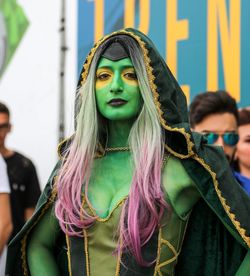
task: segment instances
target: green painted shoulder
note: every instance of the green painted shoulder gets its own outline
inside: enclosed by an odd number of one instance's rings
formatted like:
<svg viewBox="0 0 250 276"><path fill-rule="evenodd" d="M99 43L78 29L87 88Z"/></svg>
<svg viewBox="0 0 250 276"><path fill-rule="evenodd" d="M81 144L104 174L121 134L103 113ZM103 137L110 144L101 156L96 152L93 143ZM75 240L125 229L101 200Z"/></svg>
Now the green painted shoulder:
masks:
<svg viewBox="0 0 250 276"><path fill-rule="evenodd" d="M164 168L163 171L162 177L163 181L163 186L165 189L166 191L167 186L175 186L174 184L190 185L190 184L192 181L179 159L171 155L168 159Z"/></svg>

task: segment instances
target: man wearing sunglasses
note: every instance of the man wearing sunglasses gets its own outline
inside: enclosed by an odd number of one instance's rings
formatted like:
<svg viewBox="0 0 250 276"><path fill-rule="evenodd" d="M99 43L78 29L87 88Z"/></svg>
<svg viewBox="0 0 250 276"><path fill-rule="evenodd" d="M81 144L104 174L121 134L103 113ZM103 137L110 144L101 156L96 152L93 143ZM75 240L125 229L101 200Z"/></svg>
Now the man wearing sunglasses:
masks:
<svg viewBox="0 0 250 276"><path fill-rule="evenodd" d="M197 132L203 133L207 140L208 144L213 144L217 145L222 146L227 157L230 163L233 161L234 153L235 155L236 145L239 139L237 131L238 127L238 111L236 101L225 91L219 90L221 91L202 93L196 96L190 106L190 123L193 130Z"/></svg>
<svg viewBox="0 0 250 276"><path fill-rule="evenodd" d="M196 96L190 106L190 114L189 112L190 122L191 126L194 131L202 133L207 139L207 143L213 145L211 144L222 146L224 150L226 156L233 169L233 165L234 157L236 149L236 145L239 139L238 130L239 116L236 101L225 91L219 90L221 91L209 92L203 93ZM237 173L234 171L234 175L237 180L246 191L249 194L244 184Z"/></svg>

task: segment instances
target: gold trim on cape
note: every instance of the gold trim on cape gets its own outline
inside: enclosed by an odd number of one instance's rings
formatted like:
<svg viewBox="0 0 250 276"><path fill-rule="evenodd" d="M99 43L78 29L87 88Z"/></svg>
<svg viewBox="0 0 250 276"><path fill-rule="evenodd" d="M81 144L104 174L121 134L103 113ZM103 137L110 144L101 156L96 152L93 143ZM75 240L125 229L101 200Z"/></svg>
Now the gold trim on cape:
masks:
<svg viewBox="0 0 250 276"><path fill-rule="evenodd" d="M90 270L89 259L88 244L87 230L85 229L83 229L84 241L84 250L85 254L86 266L86 270L87 276L90 276Z"/></svg>
<svg viewBox="0 0 250 276"><path fill-rule="evenodd" d="M63 159L63 155L61 153L61 148L64 143L71 138L69 137L70 138L66 138L59 143L57 147L57 153L59 158L62 159Z"/></svg>
<svg viewBox="0 0 250 276"><path fill-rule="evenodd" d="M27 244L27 240L28 236L31 231L43 216L44 215L46 211L55 200L57 193L56 189L54 188L52 191L52 192L45 205L41 211L40 215L38 217L31 227L28 229L25 235L21 241L21 255L22 267L24 276L28 276L29 275L28 270L27 259L26 252ZM54 177L54 181L53 182L55 181L56 177Z"/></svg>
<svg viewBox="0 0 250 276"><path fill-rule="evenodd" d="M158 276L156 275L159 274L158 268L160 260L161 250L161 235L162 229L160 226L158 236L157 252L156 262L154 272L154 276Z"/></svg>
<svg viewBox="0 0 250 276"><path fill-rule="evenodd" d="M242 227L241 226L240 222L237 220L235 214L231 212L230 206L227 204L226 200L222 195L222 193L219 188L219 184L216 178L216 173L212 171L212 170L209 165L205 163L205 161L196 154L192 157L192 158L197 161L208 171L212 178L215 190L222 205L225 211L233 224L242 238L248 246L250 249L250 236L249 238L246 234L246 230Z"/></svg>
<svg viewBox="0 0 250 276"><path fill-rule="evenodd" d="M67 230L68 228L66 224L66 237L67 251L68 267L69 276L72 276L71 261L70 245L70 241Z"/></svg>
<svg viewBox="0 0 250 276"><path fill-rule="evenodd" d="M119 276L120 274L121 259L122 255L122 251L121 250L118 254L117 259L116 269L115 276ZM121 244L120 248L122 248L122 241L121 239L120 246ZM118 242L119 244L119 241Z"/></svg>

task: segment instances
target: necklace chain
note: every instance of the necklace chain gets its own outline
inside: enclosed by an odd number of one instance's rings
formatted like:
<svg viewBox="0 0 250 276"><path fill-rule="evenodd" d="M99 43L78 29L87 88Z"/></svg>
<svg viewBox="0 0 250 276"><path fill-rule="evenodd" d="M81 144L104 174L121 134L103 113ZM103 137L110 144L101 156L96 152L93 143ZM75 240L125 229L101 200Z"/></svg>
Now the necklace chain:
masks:
<svg viewBox="0 0 250 276"><path fill-rule="evenodd" d="M111 148L107 148L106 147L105 152L111 152L126 151L130 151L130 148L128 147L113 147ZM165 154L162 161L162 166L163 168L166 164L170 156L169 152L168 154Z"/></svg>
<svg viewBox="0 0 250 276"><path fill-rule="evenodd" d="M125 151L130 151L130 148L128 147L113 147L111 148L106 148L105 150L106 152L110 152Z"/></svg>

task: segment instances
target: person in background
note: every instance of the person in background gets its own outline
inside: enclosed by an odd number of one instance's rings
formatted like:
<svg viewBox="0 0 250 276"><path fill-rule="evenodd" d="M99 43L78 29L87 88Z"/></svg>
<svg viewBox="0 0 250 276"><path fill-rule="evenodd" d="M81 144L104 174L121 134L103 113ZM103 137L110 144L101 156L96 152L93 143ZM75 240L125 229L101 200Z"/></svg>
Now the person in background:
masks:
<svg viewBox="0 0 250 276"><path fill-rule="evenodd" d="M236 150L236 146L239 139L238 134L238 111L236 101L227 92L222 90L217 90L219 91L211 92L209 91L198 95L194 98L190 106L189 114L191 127L196 132L203 133L207 139L208 144L213 144L218 145L223 147L225 154L227 158L230 163L232 162Z"/></svg>
<svg viewBox="0 0 250 276"><path fill-rule="evenodd" d="M21 154L6 147L6 136L10 133L11 129L10 118L10 114L9 110L5 104L0 103L0 152L5 160L7 165L7 169L11 192L10 196L11 200L11 208L13 224L14 228L13 227L12 237L16 235L22 227L27 220L31 217L34 211L35 206L40 195L40 188L37 175L36 170L32 162L26 157Z"/></svg>
<svg viewBox="0 0 250 276"><path fill-rule="evenodd" d="M6 258L6 254L7 248L6 246L9 238L11 234L13 228L11 216L10 200L9 196L10 190L8 178L7 173L6 165L4 161L2 156L0 154L0 276L4 276ZM1 129L0 127L0 131L1 133Z"/></svg>
<svg viewBox="0 0 250 276"><path fill-rule="evenodd" d="M236 162L235 163L235 170L234 175L235 173L236 178L242 185L249 195L250 195L250 109L244 108L239 111L239 125L238 129L239 137L239 141L237 144L235 158Z"/></svg>

